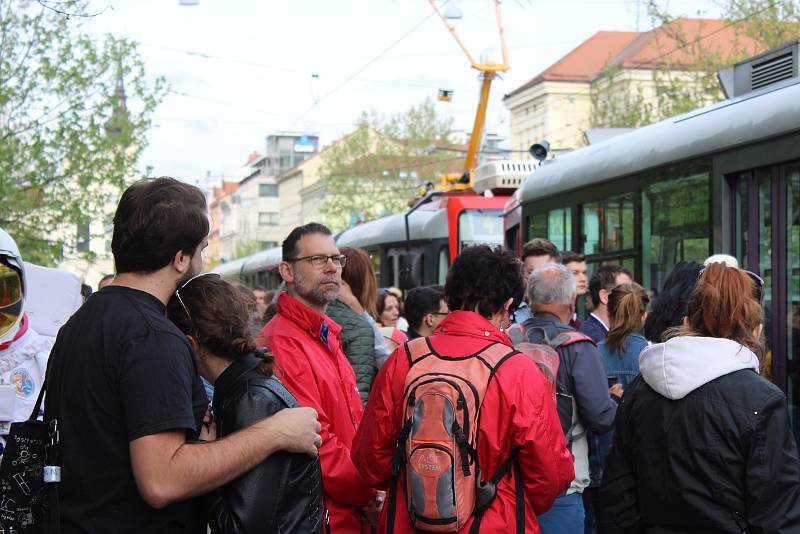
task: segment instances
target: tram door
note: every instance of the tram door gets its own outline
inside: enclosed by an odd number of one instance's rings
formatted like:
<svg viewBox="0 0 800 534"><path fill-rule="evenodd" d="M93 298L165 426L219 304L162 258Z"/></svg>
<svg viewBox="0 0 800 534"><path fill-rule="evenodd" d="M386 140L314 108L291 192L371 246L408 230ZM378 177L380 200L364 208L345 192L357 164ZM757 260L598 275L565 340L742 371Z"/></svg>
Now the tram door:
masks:
<svg viewBox="0 0 800 534"><path fill-rule="evenodd" d="M764 303L764 319L766 350L765 368L772 381L786 392L790 415L796 438L800 438L800 161L746 171L727 177L732 196L731 223L735 230L731 235L734 241L731 248L736 253L741 266L760 275L765 280Z"/></svg>

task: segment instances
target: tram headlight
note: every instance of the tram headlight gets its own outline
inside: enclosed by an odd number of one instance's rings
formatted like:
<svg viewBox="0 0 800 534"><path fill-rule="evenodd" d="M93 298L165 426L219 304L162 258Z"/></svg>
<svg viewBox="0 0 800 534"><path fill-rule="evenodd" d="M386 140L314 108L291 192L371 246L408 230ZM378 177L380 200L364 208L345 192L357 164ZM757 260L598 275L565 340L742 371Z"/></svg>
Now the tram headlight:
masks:
<svg viewBox="0 0 800 534"><path fill-rule="evenodd" d="M546 140L542 140L537 143L533 144L529 149L529 153L533 156L533 158L540 162L545 160L550 148L550 143Z"/></svg>

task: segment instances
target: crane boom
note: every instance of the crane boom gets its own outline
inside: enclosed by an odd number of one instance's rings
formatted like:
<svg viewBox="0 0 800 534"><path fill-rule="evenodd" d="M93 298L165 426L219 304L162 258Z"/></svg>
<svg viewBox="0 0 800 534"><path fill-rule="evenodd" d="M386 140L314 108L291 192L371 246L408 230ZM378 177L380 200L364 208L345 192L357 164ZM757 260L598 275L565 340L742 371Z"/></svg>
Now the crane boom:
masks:
<svg viewBox="0 0 800 534"><path fill-rule="evenodd" d="M503 60L500 64L488 60L477 63L457 33L454 26L450 23L437 5L435 0L429 0L429 2L469 60L471 67L481 72L482 79L478 106L475 117L467 154L464 166L464 174L460 176L457 184L458 188L473 188L473 170L477 166L481 140L483 132L491 85L498 72L507 71L510 67L500 7L500 0L494 0L500 42Z"/></svg>

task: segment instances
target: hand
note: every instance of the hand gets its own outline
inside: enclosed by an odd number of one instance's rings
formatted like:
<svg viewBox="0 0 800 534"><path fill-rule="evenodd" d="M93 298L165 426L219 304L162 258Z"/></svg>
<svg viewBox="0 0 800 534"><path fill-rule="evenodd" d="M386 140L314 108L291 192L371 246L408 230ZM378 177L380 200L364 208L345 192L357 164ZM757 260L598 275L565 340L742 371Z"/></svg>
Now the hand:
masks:
<svg viewBox="0 0 800 534"><path fill-rule="evenodd" d="M620 398L623 396L624 391L622 385L618 383L616 383L610 388L609 389L610 394L614 395Z"/></svg>
<svg viewBox="0 0 800 534"><path fill-rule="evenodd" d="M382 491L378 491L371 501L367 505L360 507L360 509L366 523L371 526L377 526L382 509L386 494Z"/></svg>
<svg viewBox="0 0 800 534"><path fill-rule="evenodd" d="M317 412L312 408L304 407L281 410L274 415L256 424L266 427L269 438L277 441L278 448L289 452L304 453L314 456L318 456L318 449L322 444L322 439L320 435L321 426L317 419Z"/></svg>
<svg viewBox="0 0 800 534"><path fill-rule="evenodd" d="M198 438L201 441L215 441L217 438L217 426L213 419L213 414L211 410L211 404L208 407L201 426Z"/></svg>

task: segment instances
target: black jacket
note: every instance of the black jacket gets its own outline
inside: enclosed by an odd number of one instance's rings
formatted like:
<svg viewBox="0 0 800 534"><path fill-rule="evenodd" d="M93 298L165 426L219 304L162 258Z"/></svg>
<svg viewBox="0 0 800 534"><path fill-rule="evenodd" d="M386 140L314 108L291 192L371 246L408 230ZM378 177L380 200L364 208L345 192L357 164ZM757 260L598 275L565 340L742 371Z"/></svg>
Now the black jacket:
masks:
<svg viewBox="0 0 800 534"><path fill-rule="evenodd" d="M306 455L279 452L272 455L248 472L209 495L209 523L213 533L323 533L322 481L319 460ZM219 438L248 426L287 407L297 407L297 401L276 377L267 377L258 370L262 359L253 355L248 355L233 362L215 381L213 407Z"/></svg>
<svg viewBox="0 0 800 534"><path fill-rule="evenodd" d="M620 409L612 447L607 459L601 494L604 507L620 532L658 534L679 533L800 533L800 461L791 431L783 392L750 369L742 369L721 376L701 386L679 399L670 399L653 390L641 375L627 387Z"/></svg>

